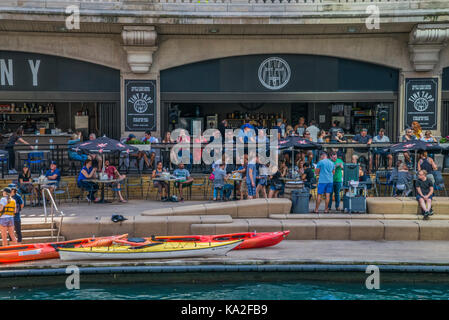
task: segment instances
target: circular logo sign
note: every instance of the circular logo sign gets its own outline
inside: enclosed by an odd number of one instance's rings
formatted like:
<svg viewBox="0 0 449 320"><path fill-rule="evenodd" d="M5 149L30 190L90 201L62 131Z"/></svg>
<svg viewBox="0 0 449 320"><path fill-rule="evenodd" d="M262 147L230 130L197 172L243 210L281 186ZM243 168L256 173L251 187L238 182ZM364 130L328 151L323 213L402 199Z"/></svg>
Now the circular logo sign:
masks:
<svg viewBox="0 0 449 320"><path fill-rule="evenodd" d="M280 58L276 57L272 57L267 59L262 62L259 68L258 73L259 80L263 86L271 90L278 90L282 88L289 82L291 73L290 67L286 61Z"/></svg>
<svg viewBox="0 0 449 320"><path fill-rule="evenodd" d="M150 98L147 94L141 93L139 94L134 94L129 100L129 102L133 104L133 106L134 110L138 113L143 113L147 111L149 106L153 101L151 97Z"/></svg>
<svg viewBox="0 0 449 320"><path fill-rule="evenodd" d="M428 108L429 104L428 100L422 97L421 97L414 101L414 107L417 111L422 112L426 110Z"/></svg>

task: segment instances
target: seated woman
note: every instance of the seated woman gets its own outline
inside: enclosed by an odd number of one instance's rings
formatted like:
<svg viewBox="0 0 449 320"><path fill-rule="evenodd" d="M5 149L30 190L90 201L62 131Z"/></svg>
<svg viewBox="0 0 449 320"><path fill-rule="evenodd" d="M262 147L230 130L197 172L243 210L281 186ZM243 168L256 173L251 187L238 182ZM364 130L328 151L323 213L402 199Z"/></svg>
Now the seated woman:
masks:
<svg viewBox="0 0 449 320"><path fill-rule="evenodd" d="M433 172L438 170L438 168L434 161L431 157L429 157L426 151L425 151L420 154L420 158L417 165L418 171L421 170L425 170L427 173L427 177L433 184L435 183L435 179L433 175Z"/></svg>
<svg viewBox="0 0 449 320"><path fill-rule="evenodd" d="M87 197L88 201L92 201L96 202L100 201L100 199L95 197L95 193L97 192L99 188L98 184L90 181L88 180L96 177L96 173L97 169L92 166L92 160L88 159L85 162L83 167L80 172L77 180L77 184L79 188L83 189L88 191L89 193Z"/></svg>
<svg viewBox="0 0 449 320"><path fill-rule="evenodd" d="M109 179L115 179L122 180L126 178L126 175L121 175L115 166L111 166L109 160L105 160L105 173L107 174ZM123 203L127 202L123 197L121 193L121 186L120 182L116 182L114 183L110 183L109 186L116 189L118 195L120 200L119 201Z"/></svg>
<svg viewBox="0 0 449 320"><path fill-rule="evenodd" d="M153 186L158 189L159 193L161 197L161 201L167 201L168 199L168 186L167 182L163 181L153 181ZM165 172L162 161L158 161L155 170L153 170L152 175L152 179L154 179L161 176L163 172Z"/></svg>
<svg viewBox="0 0 449 320"><path fill-rule="evenodd" d="M22 170L18 177L18 185L19 189L22 194L30 194L35 198L33 199L38 199L38 194L36 188L34 187L32 183L32 179L30 170L28 166L28 164L24 163ZM34 207L34 202L33 205Z"/></svg>
<svg viewBox="0 0 449 320"><path fill-rule="evenodd" d="M286 165L285 161L280 161L280 166L278 171L272 176L270 184L270 189L268 197L271 198L276 198L281 194L283 194L284 190L284 185L285 187L284 181L281 180L282 177L286 177L288 173L288 168Z"/></svg>

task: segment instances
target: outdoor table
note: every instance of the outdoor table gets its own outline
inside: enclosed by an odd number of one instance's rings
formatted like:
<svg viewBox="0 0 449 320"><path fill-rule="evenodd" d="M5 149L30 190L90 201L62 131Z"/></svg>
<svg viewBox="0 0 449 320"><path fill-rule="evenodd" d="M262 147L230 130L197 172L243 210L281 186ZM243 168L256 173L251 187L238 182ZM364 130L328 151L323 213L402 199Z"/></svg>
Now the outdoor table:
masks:
<svg viewBox="0 0 449 320"><path fill-rule="evenodd" d="M162 181L167 183L168 185L168 194L167 196L168 200L166 201L173 201L171 200L170 191L170 184L173 180L175 182L181 180L180 178L171 177L167 178L161 177L157 177L152 180L154 181Z"/></svg>
<svg viewBox="0 0 449 320"><path fill-rule="evenodd" d="M41 200L40 196L42 188L50 187L53 184L50 182L55 181L56 183L56 180L51 180L47 179L43 181L39 181L37 178L33 178L33 181L31 182L25 182L22 184L32 184L37 190L38 197L38 201L37 205L39 206L41 204Z"/></svg>
<svg viewBox="0 0 449 320"><path fill-rule="evenodd" d="M234 182L234 195L233 199L236 200L237 200L237 186L236 188L237 182L239 182L243 181L243 178L242 177L238 178L231 177L227 180L230 180Z"/></svg>
<svg viewBox="0 0 449 320"><path fill-rule="evenodd" d="M124 179L88 179L88 181L101 184L101 197L99 201L96 203L109 203L111 202L104 199L104 195L105 185L107 184L116 183Z"/></svg>

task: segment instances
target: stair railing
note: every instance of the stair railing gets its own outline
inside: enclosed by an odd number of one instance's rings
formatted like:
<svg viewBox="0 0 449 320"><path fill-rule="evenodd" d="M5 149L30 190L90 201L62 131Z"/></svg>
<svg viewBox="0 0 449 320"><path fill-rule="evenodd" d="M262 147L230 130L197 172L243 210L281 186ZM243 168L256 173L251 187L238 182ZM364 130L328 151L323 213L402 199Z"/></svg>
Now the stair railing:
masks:
<svg viewBox="0 0 449 320"><path fill-rule="evenodd" d="M60 234L62 226L64 214L61 210L59 210L49 189L43 186L42 191L42 196L44 209L45 219L45 223L47 223L47 217L46 194L47 192L50 201L51 209L50 215L51 219L51 237L53 241L54 235L53 229L54 221L54 215L55 211L60 214L60 221L58 229L57 237L57 241L59 241Z"/></svg>

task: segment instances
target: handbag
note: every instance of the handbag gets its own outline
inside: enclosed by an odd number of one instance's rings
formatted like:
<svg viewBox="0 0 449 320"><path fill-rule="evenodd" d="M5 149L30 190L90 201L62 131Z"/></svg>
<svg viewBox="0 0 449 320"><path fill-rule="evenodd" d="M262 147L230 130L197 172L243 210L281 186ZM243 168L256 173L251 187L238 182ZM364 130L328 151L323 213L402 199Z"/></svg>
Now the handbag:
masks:
<svg viewBox="0 0 449 320"><path fill-rule="evenodd" d="M209 177L209 180L212 181L215 179L214 173L211 173Z"/></svg>

